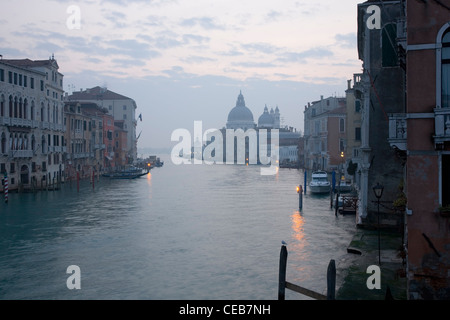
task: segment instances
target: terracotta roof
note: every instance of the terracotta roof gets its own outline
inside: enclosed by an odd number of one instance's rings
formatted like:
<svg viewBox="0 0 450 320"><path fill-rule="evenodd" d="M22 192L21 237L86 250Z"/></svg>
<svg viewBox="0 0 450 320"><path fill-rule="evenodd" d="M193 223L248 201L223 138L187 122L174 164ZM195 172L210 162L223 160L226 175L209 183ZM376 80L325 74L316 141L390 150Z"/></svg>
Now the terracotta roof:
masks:
<svg viewBox="0 0 450 320"><path fill-rule="evenodd" d="M131 98L121 95L106 89L99 86L96 86L96 87L82 91L77 91L72 93L72 95L68 96L69 101L70 100L132 100Z"/></svg>

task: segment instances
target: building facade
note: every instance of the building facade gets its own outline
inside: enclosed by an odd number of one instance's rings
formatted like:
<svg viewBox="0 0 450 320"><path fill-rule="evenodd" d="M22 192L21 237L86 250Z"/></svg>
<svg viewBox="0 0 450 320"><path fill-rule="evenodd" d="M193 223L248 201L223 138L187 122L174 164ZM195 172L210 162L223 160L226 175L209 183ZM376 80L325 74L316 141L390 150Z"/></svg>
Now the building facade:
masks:
<svg viewBox="0 0 450 320"><path fill-rule="evenodd" d="M95 103L101 107L106 108L109 114L113 116L114 121L123 121L123 128L127 133L127 160L130 164L137 159L137 150L136 127L137 126L136 111L137 106L134 100L132 99L98 86L93 88L74 92L69 97L68 95L67 100L90 102ZM112 148L109 152L113 152Z"/></svg>
<svg viewBox="0 0 450 320"><path fill-rule="evenodd" d="M353 86L352 84L352 80L348 80L348 87L346 91L346 101L347 115L346 128L347 132L345 156L346 162L344 174L357 185L359 185L359 175L356 174L360 163L361 132L361 117L362 97L361 86L360 88L362 74L354 74L353 79Z"/></svg>
<svg viewBox="0 0 450 320"><path fill-rule="evenodd" d="M406 196L406 234L408 294L409 299L450 299L450 235L449 231L450 185L450 1L407 1L406 16L407 36L403 38L401 45L406 54L406 69L407 97L406 112L390 114L389 140L392 147L406 159L404 192Z"/></svg>
<svg viewBox="0 0 450 320"><path fill-rule="evenodd" d="M47 60L13 59L0 59L0 131L1 147L0 170L3 177L2 184L7 176L10 190L34 189L33 190L55 186L62 181L64 174L63 154L65 150L63 115L63 75L58 71L59 67L55 59L52 57Z"/></svg>
<svg viewBox="0 0 450 320"><path fill-rule="evenodd" d="M341 152L345 152L346 140L346 111L346 102L345 98L332 97L324 98L322 96L320 100L312 102L305 106L304 115L304 164L306 169L313 170L323 170L330 171L343 166Z"/></svg>
<svg viewBox="0 0 450 320"><path fill-rule="evenodd" d="M404 24L404 1L368 1L358 5L358 55L363 64L363 72L360 79L359 87L361 94L361 146L359 150L360 161L357 172L359 181L359 190L358 194L359 202L357 217L358 225L377 225L378 215L377 199L373 190L374 186L378 183L385 187L380 208L380 226L396 227L401 225L402 216L393 206L403 182L404 161L397 151L391 147L388 141L389 135L389 113L403 113L405 109L405 71L398 46L401 41ZM375 5L380 8L380 28L369 28L367 22L372 13L367 11L370 5Z"/></svg>

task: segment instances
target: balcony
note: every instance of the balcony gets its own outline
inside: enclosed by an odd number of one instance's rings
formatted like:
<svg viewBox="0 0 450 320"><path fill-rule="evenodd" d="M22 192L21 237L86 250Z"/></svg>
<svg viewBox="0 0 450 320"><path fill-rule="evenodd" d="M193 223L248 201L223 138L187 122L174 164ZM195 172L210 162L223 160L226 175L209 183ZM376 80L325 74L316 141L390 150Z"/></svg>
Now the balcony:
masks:
<svg viewBox="0 0 450 320"><path fill-rule="evenodd" d="M11 124L12 126L27 127L31 127L32 125L32 121L27 119L16 118L12 118L11 120Z"/></svg>
<svg viewBox="0 0 450 320"><path fill-rule="evenodd" d="M11 118L7 117L0 117L0 125L3 125L10 126L11 122Z"/></svg>
<svg viewBox="0 0 450 320"><path fill-rule="evenodd" d="M388 140L391 146L391 147L395 147L403 151L406 151L407 145L407 127L406 114L403 113L399 114L389 114L389 136Z"/></svg>
<svg viewBox="0 0 450 320"><path fill-rule="evenodd" d="M450 141L450 108L434 108L435 122L435 133L434 137L435 145L436 149L440 149L443 147L444 143Z"/></svg>
<svg viewBox="0 0 450 320"><path fill-rule="evenodd" d="M32 158L33 156L33 151L31 150L11 150L9 153L9 157L12 158Z"/></svg>

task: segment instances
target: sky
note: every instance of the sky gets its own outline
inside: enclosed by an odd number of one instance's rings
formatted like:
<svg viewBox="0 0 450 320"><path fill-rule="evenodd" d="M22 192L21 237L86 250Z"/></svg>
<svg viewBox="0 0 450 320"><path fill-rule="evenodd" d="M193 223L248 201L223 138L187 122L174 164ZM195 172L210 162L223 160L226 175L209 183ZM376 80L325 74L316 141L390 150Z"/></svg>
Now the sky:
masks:
<svg viewBox="0 0 450 320"><path fill-rule="evenodd" d="M2 5L0 40L0 53L4 59L23 59L42 60L54 55L64 77L64 90L70 92L100 86L133 99L137 103L136 118L142 113L142 121L138 121L136 130L139 137L138 148L170 148L178 143L170 141L173 130L184 128L193 133L195 121L203 121L203 130L225 127L228 114L235 104L241 90L256 123L266 105L270 108L279 107L283 125L291 126L303 132L303 111L308 102L319 100L321 96L344 96L348 80L361 71L362 64L357 55L356 41L357 23L356 19L357 5L363 0L270 0L208 0L98 0L65 1L47 0L14 0Z"/></svg>

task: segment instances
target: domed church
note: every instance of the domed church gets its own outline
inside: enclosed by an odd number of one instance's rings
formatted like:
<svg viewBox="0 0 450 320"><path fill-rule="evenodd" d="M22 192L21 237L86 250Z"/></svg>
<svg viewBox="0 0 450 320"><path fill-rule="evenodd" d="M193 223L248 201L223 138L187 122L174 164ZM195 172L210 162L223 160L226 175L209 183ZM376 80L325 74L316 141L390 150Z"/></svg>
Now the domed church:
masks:
<svg viewBox="0 0 450 320"><path fill-rule="evenodd" d="M280 129L280 113L277 105L275 112L273 108L269 111L266 104L263 114L258 118L258 125L255 124L252 111L245 105L245 101L241 90L237 99L236 106L230 111L228 115L228 119L226 124L226 128L235 130L238 129L242 129L245 131L249 129Z"/></svg>
<svg viewBox="0 0 450 320"><path fill-rule="evenodd" d="M257 145L259 146L259 136L260 130L267 130L270 137L272 129L278 129L279 133L279 161L280 165L287 164L298 164L298 147L300 136L300 132L297 132L293 127L281 127L280 114L278 106L274 109L269 110L266 104L263 112L259 118L257 125L254 121L253 112L246 106L242 91L240 91L235 105L229 113L226 125L226 129L236 130L241 129L245 132L250 129L256 130ZM224 163L226 160L226 138L227 136L225 128L221 129L223 140L223 155ZM248 142L245 145L245 159L249 160L250 151ZM234 161L237 162L237 145L234 143Z"/></svg>
<svg viewBox="0 0 450 320"><path fill-rule="evenodd" d="M238 129L242 129L245 131L248 129L255 129L256 125L254 122L253 115L250 109L246 107L244 98L241 91L237 99L236 106L229 112L228 119L226 125L227 129L231 129L235 130Z"/></svg>
<svg viewBox="0 0 450 320"><path fill-rule="evenodd" d="M270 113L269 112L266 104L263 114L259 117L258 122L258 126L259 128L272 129L279 129L280 127L280 113L277 105L275 112L272 107Z"/></svg>

